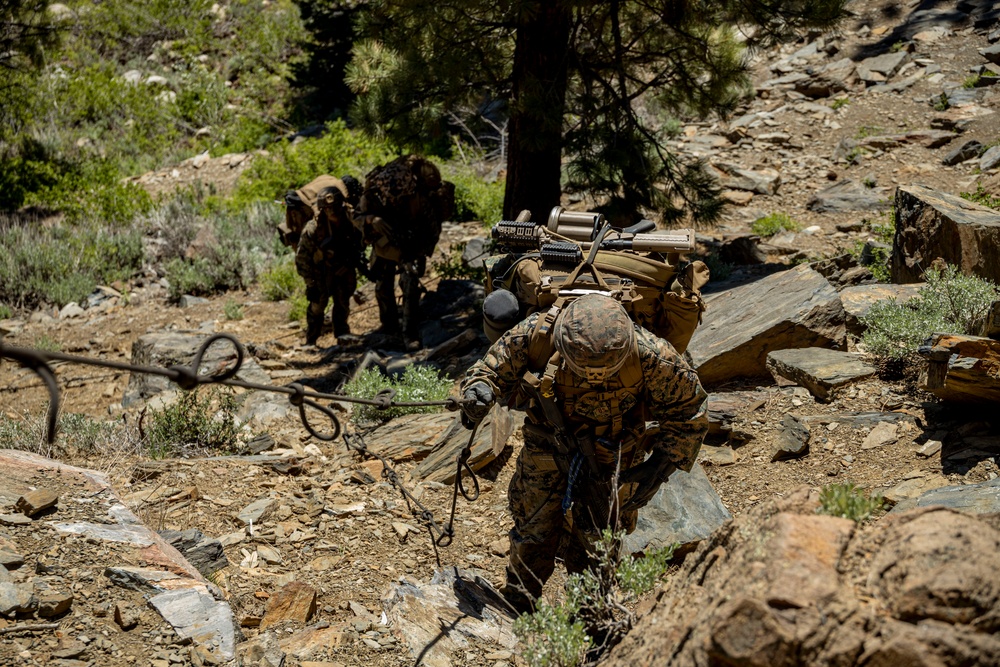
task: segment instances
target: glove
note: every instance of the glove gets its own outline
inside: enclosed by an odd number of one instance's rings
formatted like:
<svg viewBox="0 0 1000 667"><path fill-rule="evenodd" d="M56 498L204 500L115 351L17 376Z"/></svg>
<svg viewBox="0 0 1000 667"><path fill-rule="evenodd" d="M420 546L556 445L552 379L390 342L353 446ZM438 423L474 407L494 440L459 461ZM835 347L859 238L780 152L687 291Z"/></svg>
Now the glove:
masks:
<svg viewBox="0 0 1000 667"><path fill-rule="evenodd" d="M485 382L477 381L464 390L463 397L466 402L462 404L461 408L464 415L472 422L477 423L481 421L486 415L495 401L495 397L492 389Z"/></svg>
<svg viewBox="0 0 1000 667"><path fill-rule="evenodd" d="M654 450L647 460L621 473L619 480L620 485L635 484L636 488L632 496L622 507L622 513L637 510L647 504L653 497L662 485L677 468L661 450Z"/></svg>

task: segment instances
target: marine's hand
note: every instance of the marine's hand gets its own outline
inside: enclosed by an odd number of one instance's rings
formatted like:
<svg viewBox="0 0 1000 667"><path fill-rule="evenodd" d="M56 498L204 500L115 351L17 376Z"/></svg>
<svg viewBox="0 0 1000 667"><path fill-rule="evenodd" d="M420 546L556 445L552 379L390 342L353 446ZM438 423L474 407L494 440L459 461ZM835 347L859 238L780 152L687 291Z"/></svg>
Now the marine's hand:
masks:
<svg viewBox="0 0 1000 667"><path fill-rule="evenodd" d="M472 422L480 422L486 415L495 401L495 397L492 389L484 382L480 381L472 384L464 391L463 396L466 402L462 404L462 411Z"/></svg>

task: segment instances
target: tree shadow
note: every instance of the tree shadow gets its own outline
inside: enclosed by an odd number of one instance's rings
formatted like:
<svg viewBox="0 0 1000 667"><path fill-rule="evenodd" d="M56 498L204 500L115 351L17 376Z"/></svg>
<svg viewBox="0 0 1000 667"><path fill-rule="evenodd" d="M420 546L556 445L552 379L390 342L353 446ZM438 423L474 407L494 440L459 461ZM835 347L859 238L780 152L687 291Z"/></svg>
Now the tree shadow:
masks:
<svg viewBox="0 0 1000 667"><path fill-rule="evenodd" d="M888 31L875 43L858 45L850 56L852 60L858 61L891 52L899 44L911 41L916 34L935 26L945 25L951 29L959 29L972 26L979 27L1000 17L1000 9L994 9L992 2L978 2L974 0L962 0L957 5L941 0L921 0L893 29ZM883 18L896 21L904 13L903 2L882 7ZM857 18L852 26L856 30L869 22Z"/></svg>

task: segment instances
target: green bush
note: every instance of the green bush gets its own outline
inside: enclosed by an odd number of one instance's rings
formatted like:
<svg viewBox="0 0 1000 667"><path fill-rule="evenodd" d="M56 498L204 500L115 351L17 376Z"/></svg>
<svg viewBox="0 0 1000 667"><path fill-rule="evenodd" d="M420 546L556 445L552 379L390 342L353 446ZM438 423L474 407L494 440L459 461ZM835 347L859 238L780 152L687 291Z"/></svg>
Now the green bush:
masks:
<svg viewBox="0 0 1000 667"><path fill-rule="evenodd" d="M396 156L389 145L348 128L343 121L328 123L323 137L306 139L296 143L280 143L270 148L271 154L267 159L254 160L249 168L242 174L232 201L233 206L240 207L249 203L279 199L289 189L296 189L312 180L318 175L326 173L336 176L350 174L363 183L366 174L374 167L389 161Z"/></svg>
<svg viewBox="0 0 1000 667"><path fill-rule="evenodd" d="M137 230L114 231L99 227L89 228L13 226L0 230L0 301L19 307L32 308L44 303L62 306L70 302L81 302L100 284L108 284L116 280L125 280L136 274L142 267L144 255L141 233Z"/></svg>
<svg viewBox="0 0 1000 667"><path fill-rule="evenodd" d="M453 381L440 376L437 370L431 367L412 364L407 367L398 382L386 376L377 368L366 369L344 387L344 393L354 398L373 399L380 390L392 388L396 390L395 401L408 402L442 401L447 398L453 386ZM385 422L400 415L439 412L442 408L438 406L416 407L393 407L386 409L356 403L353 408L352 421L359 423L374 423Z"/></svg>
<svg viewBox="0 0 1000 667"><path fill-rule="evenodd" d="M730 263L723 261L717 253L713 253L701 258L708 268L711 281L719 281L726 280L732 273L734 267Z"/></svg>
<svg viewBox="0 0 1000 667"><path fill-rule="evenodd" d="M237 301L229 298L224 305L224 314L227 320L242 320L244 316L243 306Z"/></svg>
<svg viewBox="0 0 1000 667"><path fill-rule="evenodd" d="M994 209L1000 209L1000 197L996 197L986 190L981 183L977 183L977 187L975 192L960 192L960 196L964 199L983 206Z"/></svg>
<svg viewBox="0 0 1000 667"><path fill-rule="evenodd" d="M262 274L259 281L264 298L270 301L282 301L290 298L297 293L304 291L304 283L295 266L295 256L291 253L286 253L273 261L269 269Z"/></svg>
<svg viewBox="0 0 1000 667"><path fill-rule="evenodd" d="M850 254L860 261L866 253L865 247L868 245L866 265L878 282L886 283L891 281L891 271L890 267L891 249L873 245L869 246L865 240L858 239L850 250ZM877 219L867 219L863 221L865 228L873 239L879 243L891 246L894 241L895 229L895 207L881 213Z"/></svg>
<svg viewBox="0 0 1000 667"><path fill-rule="evenodd" d="M48 419L47 414L27 414L21 419L15 419L7 414L0 413L0 449L7 448L21 450L52 457L63 457L71 453L90 454L112 451L120 452L128 441L127 434L118 422L99 422L85 415L74 413L61 413L57 419L56 438L52 446L48 442L47 437Z"/></svg>
<svg viewBox="0 0 1000 667"><path fill-rule="evenodd" d="M153 410L145 418L145 447L148 455L154 458L162 458L191 453L231 453L238 450L240 433L235 414L237 403L232 392L214 386L204 390L200 388L182 393L178 401L160 410Z"/></svg>
<svg viewBox="0 0 1000 667"><path fill-rule="evenodd" d="M567 579L564 600L554 604L540 598L533 613L521 615L514 623L514 631L524 643L523 656L530 667L574 667L601 657L587 654L592 651L606 652L624 636L636 620L625 605L653 588L667 572L677 544L650 551L645 557L636 559L630 555L619 557L617 547L624 535L605 530L595 546L595 567L579 574L572 574ZM588 632L604 634L602 646L595 646L594 639Z"/></svg>
<svg viewBox="0 0 1000 667"><path fill-rule="evenodd" d="M501 180L487 181L468 169L451 166L444 169L444 177L455 184L455 206L454 221L478 220L483 222L484 226L490 228L502 218L505 183Z"/></svg>
<svg viewBox="0 0 1000 667"><path fill-rule="evenodd" d="M799 231L800 225L786 213L778 212L760 218L753 222L751 226L753 233L763 237L769 237L783 231Z"/></svg>
<svg viewBox="0 0 1000 667"><path fill-rule="evenodd" d="M821 506L817 511L821 514L850 519L856 522L861 522L869 518L883 506L884 500L882 495L866 496L863 491L850 482L845 484L835 484L824 486L820 491L820 500Z"/></svg>
<svg viewBox="0 0 1000 667"><path fill-rule="evenodd" d="M165 271L171 297L175 299L185 294L206 295L237 289L245 289L256 281L275 252L276 227L281 215L280 211L264 203L224 212L211 209L211 200L202 202L175 202L171 205L182 213L177 216L161 215L153 224L162 228L163 234L168 241L160 259L166 262ZM202 242L193 253L189 251L191 242L200 235L211 238L211 242Z"/></svg>
<svg viewBox="0 0 1000 667"><path fill-rule="evenodd" d="M878 358L896 361L910 357L933 332L946 332L964 334L975 334L992 303L1000 296L996 285L978 277L961 274L955 266L948 266L942 271L932 269L925 272L926 284L920 289L918 296L902 304L893 299L876 302L861 320L866 329L863 339L866 351Z"/></svg>
<svg viewBox="0 0 1000 667"><path fill-rule="evenodd" d="M0 320L7 319L12 317L12 311L5 303L0 303Z"/></svg>

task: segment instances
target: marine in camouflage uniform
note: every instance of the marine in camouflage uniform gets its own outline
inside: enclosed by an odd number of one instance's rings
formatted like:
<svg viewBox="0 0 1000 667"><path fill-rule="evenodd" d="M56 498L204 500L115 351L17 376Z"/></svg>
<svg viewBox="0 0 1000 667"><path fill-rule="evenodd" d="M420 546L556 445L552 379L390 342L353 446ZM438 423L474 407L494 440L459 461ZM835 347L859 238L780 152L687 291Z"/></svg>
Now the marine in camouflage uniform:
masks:
<svg viewBox="0 0 1000 667"><path fill-rule="evenodd" d="M419 155L407 155L372 170L366 177L364 190L354 219L356 225L363 231L365 242L373 246L371 270L383 332L397 334L401 320L395 294L395 277L398 272L403 304L402 321L404 335L411 341L416 340L420 323L419 304L421 293L420 278L425 274L427 257L433 254L441 232L441 223L452 216L454 204L454 184L441 179L440 170L432 163Z"/></svg>
<svg viewBox="0 0 1000 667"><path fill-rule="evenodd" d="M363 247L361 235L351 220L351 185L359 185L356 180L346 175L343 180L335 178L336 184L325 187L317 195L318 215L306 225L301 234L296 254L296 268L306 284L306 296L308 301L306 343L315 345L322 331L325 310L332 297L332 322L335 336L340 338L351 334L348 318L351 298L357 287L357 269L363 266Z"/></svg>
<svg viewBox="0 0 1000 667"><path fill-rule="evenodd" d="M344 183L339 179L325 174L319 176L312 181L297 190L289 190L284 197L285 219L278 227L279 238L284 245L296 249L303 230L308 223L318 215L317 198L319 192L328 187L340 187Z"/></svg>
<svg viewBox="0 0 1000 667"><path fill-rule="evenodd" d="M532 315L502 335L482 359L470 368L461 386L462 395L477 402L462 405L468 419L479 421L494 401L525 410L524 442L509 489L509 506L515 524L510 532L510 558L504 595L520 611L528 611L554 569L556 554L561 551L567 570L572 573L594 566L593 546L605 526L633 532L639 508L647 503L675 469L691 470L707 430L706 395L695 372L666 341L635 325L618 302L605 295L589 294L570 302L555 319L548 348L539 345L541 313ZM647 422L658 422L658 428L647 428Z"/></svg>

